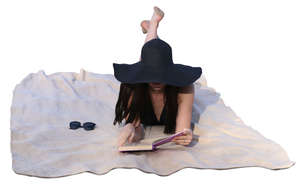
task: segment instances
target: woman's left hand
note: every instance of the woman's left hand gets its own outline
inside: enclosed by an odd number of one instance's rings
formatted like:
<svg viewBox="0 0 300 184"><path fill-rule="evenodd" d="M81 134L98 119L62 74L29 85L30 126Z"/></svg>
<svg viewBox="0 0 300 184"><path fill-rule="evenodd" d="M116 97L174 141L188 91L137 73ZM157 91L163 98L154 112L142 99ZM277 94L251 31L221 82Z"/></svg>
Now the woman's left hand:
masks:
<svg viewBox="0 0 300 184"><path fill-rule="evenodd" d="M175 137L176 138L172 139L172 142L175 142L177 144L184 145L188 145L190 144L192 140L192 136L193 134L191 129L186 129L185 127L184 132L185 133L181 136Z"/></svg>

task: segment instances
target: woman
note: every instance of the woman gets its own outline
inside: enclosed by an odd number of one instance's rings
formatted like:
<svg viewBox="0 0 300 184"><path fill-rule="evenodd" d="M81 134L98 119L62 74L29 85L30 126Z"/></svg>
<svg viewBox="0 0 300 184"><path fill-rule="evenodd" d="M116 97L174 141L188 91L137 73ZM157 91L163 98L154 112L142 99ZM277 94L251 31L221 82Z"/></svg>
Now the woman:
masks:
<svg viewBox="0 0 300 184"><path fill-rule="evenodd" d="M116 116L113 124L120 123L124 119L126 120L125 125L122 130L118 140L118 146L123 145L126 141L131 142L138 141L144 137L144 126L165 125L164 133L171 134L185 130L185 134L172 140L177 144L186 145L190 144L192 137L191 124L192 108L194 97L194 87L193 82L201 76L202 71L201 67L191 67L186 65L174 64L172 60L172 52L171 47L157 36L157 30L159 23L164 17L164 12L155 5L153 14L150 21L146 20L141 22L142 32L147 34L140 59L140 62L131 65L125 64L114 64L115 77L121 82L119 96L115 110Z"/></svg>

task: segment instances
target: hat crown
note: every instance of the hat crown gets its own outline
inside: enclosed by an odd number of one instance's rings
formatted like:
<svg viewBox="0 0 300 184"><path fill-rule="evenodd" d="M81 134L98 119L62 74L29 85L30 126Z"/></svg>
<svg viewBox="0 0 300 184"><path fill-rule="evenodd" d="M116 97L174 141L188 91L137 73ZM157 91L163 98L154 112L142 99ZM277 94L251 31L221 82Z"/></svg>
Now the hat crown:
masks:
<svg viewBox="0 0 300 184"><path fill-rule="evenodd" d="M173 64L172 55L172 49L170 45L166 42L158 38L156 38L151 40L150 40L145 43L142 48L141 55L141 61L146 67L155 68L163 68L168 66L169 65Z"/></svg>

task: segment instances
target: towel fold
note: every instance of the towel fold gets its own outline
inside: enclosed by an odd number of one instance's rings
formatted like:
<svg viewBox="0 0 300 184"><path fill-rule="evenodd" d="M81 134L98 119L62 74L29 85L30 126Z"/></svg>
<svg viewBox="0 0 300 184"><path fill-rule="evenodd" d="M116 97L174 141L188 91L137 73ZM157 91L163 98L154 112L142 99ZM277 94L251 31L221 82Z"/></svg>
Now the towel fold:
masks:
<svg viewBox="0 0 300 184"><path fill-rule="evenodd" d="M76 174L87 171L97 174L104 174L115 168L135 168L148 173L153 173L163 176L169 175L184 168L226 169L255 166L271 169L280 169L292 167L296 163L291 161L283 148L272 140L266 138L257 131L244 123L233 111L230 107L225 105L218 92L208 86L204 74L195 83L195 95L192 114L192 128L194 136L192 143L188 146L177 145L173 142L162 145L158 151L152 152L140 152L122 153L117 150L117 139L122 127L118 125L113 125L115 105L118 97L120 84L112 74L100 74L88 72L81 68L80 73L70 72L59 72L48 75L42 70L28 75L14 88L11 109L11 143L12 167L15 173L39 177L58 177ZM96 123L95 129L87 132L83 129L69 130L69 122L74 120L83 123L89 121ZM164 136L163 126L151 126L146 128L146 138Z"/></svg>

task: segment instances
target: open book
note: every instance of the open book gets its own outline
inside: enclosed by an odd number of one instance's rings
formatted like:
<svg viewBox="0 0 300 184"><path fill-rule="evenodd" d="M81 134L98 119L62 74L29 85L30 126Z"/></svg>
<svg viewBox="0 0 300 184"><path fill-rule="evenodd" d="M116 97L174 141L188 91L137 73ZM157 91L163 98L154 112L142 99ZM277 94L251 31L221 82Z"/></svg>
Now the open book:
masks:
<svg viewBox="0 0 300 184"><path fill-rule="evenodd" d="M178 136L179 136L183 135L184 131L182 131L175 134L165 137L160 137L146 140L142 140L137 142L129 143L127 142L123 145L118 148L120 152L131 151L153 151L158 149L158 145L159 146L166 143L171 142L172 139Z"/></svg>

